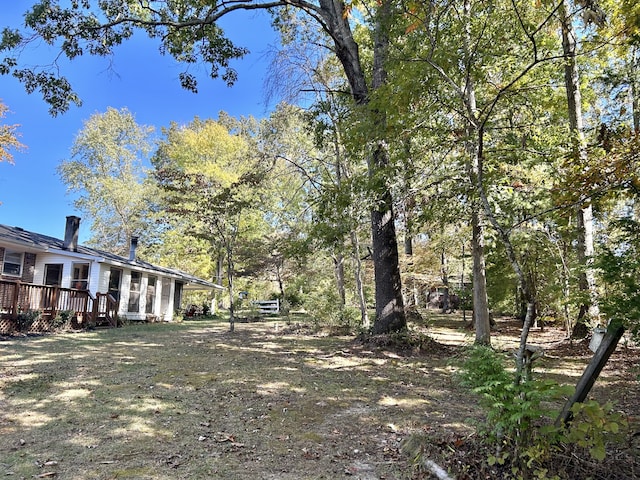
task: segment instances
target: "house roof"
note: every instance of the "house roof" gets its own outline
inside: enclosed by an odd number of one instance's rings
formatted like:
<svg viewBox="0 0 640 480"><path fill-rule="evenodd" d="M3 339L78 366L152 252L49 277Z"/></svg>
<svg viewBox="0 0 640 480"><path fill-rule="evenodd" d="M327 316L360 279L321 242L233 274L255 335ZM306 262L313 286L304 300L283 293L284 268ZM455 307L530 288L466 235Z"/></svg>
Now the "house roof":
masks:
<svg viewBox="0 0 640 480"><path fill-rule="evenodd" d="M0 244L8 244L32 253L54 253L66 256L92 260L101 263L126 267L134 270L155 272L167 276L173 277L185 282L185 288L198 289L206 288L223 289L223 287L180 270L156 265L137 259L133 260L101 250L79 245L73 250L65 249L63 240L37 233L27 231L19 227L13 227L0 224Z"/></svg>

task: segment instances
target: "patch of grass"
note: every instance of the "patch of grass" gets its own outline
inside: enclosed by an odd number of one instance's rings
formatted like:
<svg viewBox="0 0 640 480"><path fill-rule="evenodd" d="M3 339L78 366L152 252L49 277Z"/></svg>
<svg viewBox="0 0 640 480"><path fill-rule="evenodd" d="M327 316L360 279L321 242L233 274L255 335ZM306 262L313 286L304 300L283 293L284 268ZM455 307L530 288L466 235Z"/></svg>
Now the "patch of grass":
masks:
<svg viewBox="0 0 640 480"><path fill-rule="evenodd" d="M285 480L341 478L348 471L352 476L401 479L422 478L411 469L410 459L399 453L400 441L412 431L436 424L465 436L474 430L465 419L481 418L474 398L452 380L448 350L428 350L420 355L398 355L394 348L340 338L312 335L306 330L287 329L283 318L236 325L236 333L229 333L227 320L218 318L170 324L135 324L122 328L0 341L0 475L9 478L29 478L52 471L57 478L90 479L138 478L145 479L275 478ZM420 347L431 345L421 334Z"/></svg>

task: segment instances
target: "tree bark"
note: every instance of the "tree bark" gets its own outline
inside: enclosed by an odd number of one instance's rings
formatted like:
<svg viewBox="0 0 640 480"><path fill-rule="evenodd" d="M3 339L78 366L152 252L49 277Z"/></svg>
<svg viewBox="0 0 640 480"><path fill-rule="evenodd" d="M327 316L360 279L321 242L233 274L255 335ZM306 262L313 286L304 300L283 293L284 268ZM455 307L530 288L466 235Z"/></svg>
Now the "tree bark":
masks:
<svg viewBox="0 0 640 480"><path fill-rule="evenodd" d="M635 135L640 135L640 82L638 75L640 64L639 52L640 48L634 45L631 49L631 64L629 68L629 74L630 92L632 104L633 131Z"/></svg>
<svg viewBox="0 0 640 480"><path fill-rule="evenodd" d="M358 298L361 315L362 328L367 330L371 327L370 323L364 291L364 287L362 279L362 263L360 251L360 245L358 237L355 231L351 231L351 239L353 247L355 270L356 292Z"/></svg>
<svg viewBox="0 0 640 480"><path fill-rule="evenodd" d="M406 327L400 275L398 250L391 192L383 180L378 186L376 206L371 213L372 245L375 281L376 317L372 331L377 334L397 331ZM357 105L364 106L370 104L366 80L359 57L358 46L354 40L342 2L335 2L331 0L321 0L320 5L336 48L336 54L343 67L349 83L353 99ZM386 0L378 5L377 11L372 79L372 90L382 87L386 82L386 71L384 65L387 59L388 39L388 27L387 22L391 14L391 2ZM379 134L384 131L385 119L381 112L372 112L376 129L374 150L369 160L369 173L372 178L381 177L388 162L385 138Z"/></svg>
<svg viewBox="0 0 640 480"><path fill-rule="evenodd" d="M486 270L484 252L484 230L481 214L482 209L477 198L471 205L473 273L473 317L476 333L475 344L491 345L490 329L491 325L486 284ZM482 137L478 129L477 108L474 83L469 71L463 87L464 100L467 113L467 151L469 155L469 172L471 184L478 194L482 179ZM471 39L470 26L471 4L469 0L464 0L464 14L466 21L464 43L465 65L471 65Z"/></svg>
<svg viewBox="0 0 640 480"><path fill-rule="evenodd" d="M568 13L568 0L562 0L559 10L561 25L563 52L564 58L564 74L567 99L569 123L573 146L573 158L582 165L587 165L588 157L584 135L584 130L581 106L581 94L579 80L579 72L576 57L576 35L571 18ZM594 252L593 232L594 226L591 199L585 199L576 212L577 218L577 256L582 269L579 280L579 288L588 299L580 307L580 312L574 328L580 330L579 324L584 326L589 322L598 323L600 315L594 270L592 266L592 259Z"/></svg>
<svg viewBox="0 0 640 480"><path fill-rule="evenodd" d="M442 313L448 313L450 309L450 297L448 277L449 276L448 267L448 261L446 253L444 247L441 250L441 279L444 286L443 300L442 309Z"/></svg>
<svg viewBox="0 0 640 480"><path fill-rule="evenodd" d="M486 286L486 270L484 254L484 235L483 228L480 222L478 211L472 212L472 246L473 268L473 318L476 334L475 343L481 345L490 345L491 343L489 310Z"/></svg>
<svg viewBox="0 0 640 480"><path fill-rule="evenodd" d="M344 268L344 256L340 253L333 255L335 278L336 276L336 284L341 304L341 308L344 308L346 304L345 277Z"/></svg>
<svg viewBox="0 0 640 480"><path fill-rule="evenodd" d="M229 307L229 331L234 333L235 327L234 297L234 291L233 256L233 252L231 248L227 246L227 277L228 283Z"/></svg>

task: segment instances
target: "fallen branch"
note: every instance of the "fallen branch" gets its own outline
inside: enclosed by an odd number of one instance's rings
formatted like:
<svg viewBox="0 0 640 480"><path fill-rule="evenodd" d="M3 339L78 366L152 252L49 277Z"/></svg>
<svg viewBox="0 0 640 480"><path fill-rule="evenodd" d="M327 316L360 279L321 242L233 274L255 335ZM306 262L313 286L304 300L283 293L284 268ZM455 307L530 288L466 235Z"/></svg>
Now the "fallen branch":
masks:
<svg viewBox="0 0 640 480"><path fill-rule="evenodd" d="M423 466L428 469L440 480L455 480L449 476L447 472L441 467L433 461L425 458L422 462Z"/></svg>
<svg viewBox="0 0 640 480"><path fill-rule="evenodd" d="M572 421L572 414L571 409L574 404L583 402L587 396L605 365L615 349L625 330L624 326L620 323L612 323L607 327L607 332L596 352L590 361L577 384L575 392L566 402L562 411L555 422L556 426L567 425Z"/></svg>
<svg viewBox="0 0 640 480"><path fill-rule="evenodd" d="M401 451L410 457L414 459L414 462L433 473L439 480L454 480L443 468L433 461L424 457L425 449L423 445L429 441L423 435L413 434L403 440L401 447Z"/></svg>

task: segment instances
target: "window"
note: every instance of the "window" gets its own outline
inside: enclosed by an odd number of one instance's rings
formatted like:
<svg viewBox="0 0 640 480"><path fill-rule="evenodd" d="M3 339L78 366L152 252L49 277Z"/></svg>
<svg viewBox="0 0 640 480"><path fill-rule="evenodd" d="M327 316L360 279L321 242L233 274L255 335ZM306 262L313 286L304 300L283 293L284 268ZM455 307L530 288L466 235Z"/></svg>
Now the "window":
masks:
<svg viewBox="0 0 640 480"><path fill-rule="evenodd" d="M157 277L153 276L148 277L148 282L146 294L146 313L153 313L154 309L154 305L156 296L156 291Z"/></svg>
<svg viewBox="0 0 640 480"><path fill-rule="evenodd" d="M82 290L87 290L89 282L89 263L74 263L72 266L72 276L71 288Z"/></svg>
<svg viewBox="0 0 640 480"><path fill-rule="evenodd" d="M128 308L128 312L132 312L136 313L139 312L140 296L141 278L141 274L138 272L131 272L131 280L130 287Z"/></svg>
<svg viewBox="0 0 640 480"><path fill-rule="evenodd" d="M63 264L45 264L44 284L50 286L59 286L61 285L63 270Z"/></svg>
<svg viewBox="0 0 640 480"><path fill-rule="evenodd" d="M3 263L2 274L6 275L15 276L21 276L22 270L23 257L23 253L13 251L9 250L5 250Z"/></svg>

